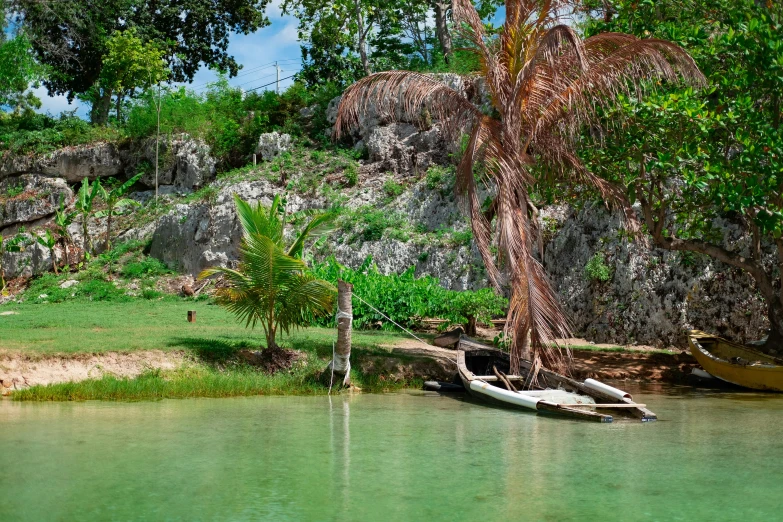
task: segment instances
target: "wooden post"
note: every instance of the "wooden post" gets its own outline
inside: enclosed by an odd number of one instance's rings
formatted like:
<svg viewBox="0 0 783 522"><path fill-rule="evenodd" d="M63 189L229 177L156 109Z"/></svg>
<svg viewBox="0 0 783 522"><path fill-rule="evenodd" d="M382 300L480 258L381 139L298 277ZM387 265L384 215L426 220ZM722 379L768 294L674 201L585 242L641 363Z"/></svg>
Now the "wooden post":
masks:
<svg viewBox="0 0 783 522"><path fill-rule="evenodd" d="M257 158L256 154L253 154L253 165L256 166L257 164Z"/></svg>
<svg viewBox="0 0 783 522"><path fill-rule="evenodd" d="M344 386L350 386L350 363L351 343L352 321L352 291L353 285L342 280L338 280L338 305L337 322L338 336L336 344L334 357L327 370L330 374L330 383L333 385Z"/></svg>
<svg viewBox="0 0 783 522"><path fill-rule="evenodd" d="M192 310L189 310L187 313L187 318L188 322L193 323L197 322L196 321L196 311Z"/></svg>

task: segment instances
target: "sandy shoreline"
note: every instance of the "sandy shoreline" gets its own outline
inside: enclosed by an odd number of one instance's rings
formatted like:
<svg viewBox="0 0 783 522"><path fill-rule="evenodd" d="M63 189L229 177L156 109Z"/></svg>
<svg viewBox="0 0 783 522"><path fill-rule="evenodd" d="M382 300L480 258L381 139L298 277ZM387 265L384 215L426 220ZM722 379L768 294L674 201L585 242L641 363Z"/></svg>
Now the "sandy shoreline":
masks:
<svg viewBox="0 0 783 522"><path fill-rule="evenodd" d="M109 352L97 354L46 354L0 353L0 395L8 395L14 391L32 386L66 382L76 382L108 375L119 377L134 377L149 369L173 370L195 362L187 352L151 350L130 352ZM607 351L577 350L574 354L573 376L578 379L591 378L615 381L680 383L685 381L692 368L697 365L694 359L687 353L665 353L646 351L623 352ZM389 357L378 355L373 356L378 370L394 373L398 370L404 370L404 374L417 373L417 369L428 374L432 372L432 365L417 365L402 361L399 356L424 360L428 359L437 364L444 379L455 358L454 351L435 347L425 347L420 344L406 342L389 348ZM421 375L423 379L432 375Z"/></svg>

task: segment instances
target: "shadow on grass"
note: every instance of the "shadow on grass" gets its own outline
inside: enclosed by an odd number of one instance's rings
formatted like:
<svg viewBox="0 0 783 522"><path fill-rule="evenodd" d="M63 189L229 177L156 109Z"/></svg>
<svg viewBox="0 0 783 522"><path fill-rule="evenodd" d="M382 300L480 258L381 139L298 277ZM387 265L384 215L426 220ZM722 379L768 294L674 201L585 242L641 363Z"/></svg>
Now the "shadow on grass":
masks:
<svg viewBox="0 0 783 522"><path fill-rule="evenodd" d="M177 337L166 343L170 347L180 347L192 351L202 362L217 363L221 363L234 359L238 351L244 349L260 349L259 344L248 339L214 338L190 337Z"/></svg>

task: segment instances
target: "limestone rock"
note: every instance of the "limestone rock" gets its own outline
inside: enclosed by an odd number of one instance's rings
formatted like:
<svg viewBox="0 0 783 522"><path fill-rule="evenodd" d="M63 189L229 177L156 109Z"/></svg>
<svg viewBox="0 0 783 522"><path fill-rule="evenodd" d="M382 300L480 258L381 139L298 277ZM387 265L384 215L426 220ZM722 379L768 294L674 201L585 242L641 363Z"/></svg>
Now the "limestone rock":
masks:
<svg viewBox="0 0 783 522"><path fill-rule="evenodd" d="M238 257L238 248L241 235L241 228L235 211L234 194L238 195L245 200L253 202L260 201L266 205L270 205L275 195L282 193L282 189L265 180L243 182L235 185L226 186L220 189L214 205L199 203L191 205L176 205L171 212L158 220L152 239L150 254L164 262L172 268L195 275L204 269L213 266L234 266ZM321 199L306 199L294 193L287 198L287 211L294 212L305 209L326 207L326 202Z"/></svg>
<svg viewBox="0 0 783 522"><path fill-rule="evenodd" d="M704 256L691 255L649 248L639 241L623 239L620 217L609 213L601 206L590 207L580 212L561 206L542 209L542 226L550 239L545 246L545 268L580 336L599 342L642 344L657 346L686 346L685 332L689 329L703 329L743 341L761 338L766 327L766 307L756 293L754 283L748 275ZM611 279L605 283L590 280L585 273L585 265L598 251L611 271ZM738 248L739 231L727 222L724 227L728 246Z"/></svg>
<svg viewBox="0 0 783 522"><path fill-rule="evenodd" d="M180 134L172 138L162 137L158 145L158 186L173 186L179 190L192 191L202 187L215 178L217 161L211 155L211 148L202 140L193 138L186 134ZM149 138L135 151L127 169L128 176L134 175L139 171L145 172L139 182L148 187L155 188L155 161L156 143L154 138Z"/></svg>
<svg viewBox="0 0 783 522"><path fill-rule="evenodd" d="M414 125L403 123L395 123L375 128L369 133L366 142L370 162L379 163L379 170L386 170L398 173L408 173L414 175L427 170L430 165L445 161L445 146L437 128L424 131L420 131Z"/></svg>
<svg viewBox="0 0 783 522"><path fill-rule="evenodd" d="M2 267L5 273L5 278L9 279L17 277L31 277L35 275L39 275L52 269L51 255L48 249L37 243L34 237L30 234L22 234L26 239L26 244L21 252L4 252L2 255Z"/></svg>
<svg viewBox="0 0 783 522"><path fill-rule="evenodd" d="M67 147L46 155L38 156L31 155L19 157L8 154L0 161L0 179L21 174L44 174L48 176L62 178L71 183L79 182L85 178L91 180L101 177L116 176L122 172L122 163L120 153L114 144L101 142L86 145Z"/></svg>
<svg viewBox="0 0 783 522"><path fill-rule="evenodd" d="M32 174L26 174L7 178L0 181L0 230L6 229L12 225L33 224L37 221L53 215L58 208L61 200L68 206L73 198L73 192L64 180Z"/></svg>
<svg viewBox="0 0 783 522"><path fill-rule="evenodd" d="M260 155L264 161L270 161L283 152L289 150L292 144L291 136L285 133L271 132L269 133L264 133L260 135L256 150L256 154Z"/></svg>

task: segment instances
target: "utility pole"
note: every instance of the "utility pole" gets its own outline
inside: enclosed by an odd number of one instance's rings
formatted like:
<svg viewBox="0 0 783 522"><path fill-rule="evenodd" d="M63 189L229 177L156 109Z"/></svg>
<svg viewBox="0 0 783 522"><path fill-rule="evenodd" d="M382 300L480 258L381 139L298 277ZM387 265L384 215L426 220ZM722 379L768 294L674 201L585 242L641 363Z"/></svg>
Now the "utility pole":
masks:
<svg viewBox="0 0 783 522"><path fill-rule="evenodd" d="M280 74L281 70L279 66L277 61L276 60L275 64L277 76L276 85L276 91L279 96L280 93Z"/></svg>

